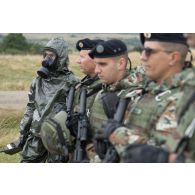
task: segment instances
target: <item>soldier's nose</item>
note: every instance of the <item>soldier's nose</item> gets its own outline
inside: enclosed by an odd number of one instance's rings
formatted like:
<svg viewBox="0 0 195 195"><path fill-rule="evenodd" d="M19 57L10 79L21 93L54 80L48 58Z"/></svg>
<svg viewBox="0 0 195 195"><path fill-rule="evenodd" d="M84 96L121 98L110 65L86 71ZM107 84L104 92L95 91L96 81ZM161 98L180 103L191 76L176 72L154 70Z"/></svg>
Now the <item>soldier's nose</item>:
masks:
<svg viewBox="0 0 195 195"><path fill-rule="evenodd" d="M95 73L98 74L101 72L99 67L96 65L95 68Z"/></svg>
<svg viewBox="0 0 195 195"><path fill-rule="evenodd" d="M77 64L80 64L81 62L80 58L77 58L76 61Z"/></svg>
<svg viewBox="0 0 195 195"><path fill-rule="evenodd" d="M147 58L144 52L141 52L140 59L142 61L146 61L147 59Z"/></svg>

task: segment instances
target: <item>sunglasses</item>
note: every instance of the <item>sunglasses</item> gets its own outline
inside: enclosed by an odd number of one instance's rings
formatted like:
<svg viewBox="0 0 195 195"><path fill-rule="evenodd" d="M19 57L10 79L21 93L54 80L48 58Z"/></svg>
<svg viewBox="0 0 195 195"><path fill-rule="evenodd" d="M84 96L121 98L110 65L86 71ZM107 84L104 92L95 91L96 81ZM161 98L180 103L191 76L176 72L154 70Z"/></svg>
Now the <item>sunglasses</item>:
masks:
<svg viewBox="0 0 195 195"><path fill-rule="evenodd" d="M141 50L141 53L145 52L144 53L147 58L148 58L153 54L160 52L162 52L171 53L172 51L165 50L155 49L150 48L146 47L148 48L143 47Z"/></svg>

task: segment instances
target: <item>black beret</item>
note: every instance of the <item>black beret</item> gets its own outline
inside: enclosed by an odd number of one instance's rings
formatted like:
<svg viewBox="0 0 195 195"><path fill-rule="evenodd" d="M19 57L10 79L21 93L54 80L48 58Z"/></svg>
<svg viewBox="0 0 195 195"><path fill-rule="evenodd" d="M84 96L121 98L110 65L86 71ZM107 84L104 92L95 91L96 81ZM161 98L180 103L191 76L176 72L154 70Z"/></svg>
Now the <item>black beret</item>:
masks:
<svg viewBox="0 0 195 195"><path fill-rule="evenodd" d="M140 33L140 39L142 44L144 44L145 41L154 41L165 42L178 43L183 44L187 46L188 46L187 44L187 40L183 35L183 33Z"/></svg>
<svg viewBox="0 0 195 195"><path fill-rule="evenodd" d="M87 38L85 39L80 40L76 43L76 47L78 51L85 50L90 50L94 47L99 43L103 41L104 40L98 39L91 40Z"/></svg>
<svg viewBox="0 0 195 195"><path fill-rule="evenodd" d="M105 41L98 44L89 52L89 56L92 58L96 58L94 57L101 58L114 57L119 56L127 52L127 48L125 44L120 40L114 39L106 41Z"/></svg>

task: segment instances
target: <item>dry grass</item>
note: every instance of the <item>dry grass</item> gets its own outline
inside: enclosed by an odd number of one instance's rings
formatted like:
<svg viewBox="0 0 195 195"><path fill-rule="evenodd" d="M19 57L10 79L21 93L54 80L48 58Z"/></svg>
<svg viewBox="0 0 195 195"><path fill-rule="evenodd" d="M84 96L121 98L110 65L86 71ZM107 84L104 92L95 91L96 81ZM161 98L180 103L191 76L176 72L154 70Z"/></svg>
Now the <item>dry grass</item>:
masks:
<svg viewBox="0 0 195 195"><path fill-rule="evenodd" d="M0 55L0 90L4 91L7 90L26 90L28 91L33 78L36 77L36 72L39 68L41 63L42 57L39 55ZM78 69L78 67L75 62L76 60L76 54L72 54L74 55L70 55L70 69L75 72L75 74L79 76L77 77L82 77L82 75Z"/></svg>
<svg viewBox="0 0 195 195"><path fill-rule="evenodd" d="M18 128L19 130L19 124L23 113L16 111L9 111L0 110L0 139L0 147L1 149L7 144L17 139L19 135ZM20 158L20 154L12 155L7 155L3 153L0 153L0 162L19 162Z"/></svg>
<svg viewBox="0 0 195 195"><path fill-rule="evenodd" d="M35 55L32 56L28 55L0 55L0 90L28 90L33 77L35 77L37 68L40 66L41 56Z"/></svg>
<svg viewBox="0 0 195 195"><path fill-rule="evenodd" d="M7 90L23 90L28 91L33 78L36 76L36 72L39 68L41 63L42 57L39 55L0 55L0 90L4 91ZM83 75L80 71L78 65L76 64L76 60L78 56L78 53L72 53L74 54L70 54L70 64L69 68L80 78L84 76ZM129 54L129 56L131 59L133 65L135 65L140 64L139 55L139 53L134 52Z"/></svg>

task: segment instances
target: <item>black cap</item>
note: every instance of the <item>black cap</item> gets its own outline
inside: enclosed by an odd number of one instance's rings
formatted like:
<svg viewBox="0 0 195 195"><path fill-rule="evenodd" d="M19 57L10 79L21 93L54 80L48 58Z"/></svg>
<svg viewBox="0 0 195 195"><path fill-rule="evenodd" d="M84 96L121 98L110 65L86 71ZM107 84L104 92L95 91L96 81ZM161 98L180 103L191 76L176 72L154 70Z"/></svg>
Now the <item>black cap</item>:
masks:
<svg viewBox="0 0 195 195"><path fill-rule="evenodd" d="M76 43L76 47L78 51L85 50L90 50L94 47L99 43L103 41L104 40L98 39L91 40L87 38L85 39L80 40Z"/></svg>
<svg viewBox="0 0 195 195"><path fill-rule="evenodd" d="M89 56L92 58L96 58L95 57L99 58L103 58L114 57L119 56L127 52L127 48L125 44L120 40L114 39L106 41L100 43L89 52Z"/></svg>
<svg viewBox="0 0 195 195"><path fill-rule="evenodd" d="M187 40L183 35L183 33L140 33L140 39L142 44L144 44L145 41L154 41L165 42L178 43L183 44L187 46L188 46L187 41Z"/></svg>

